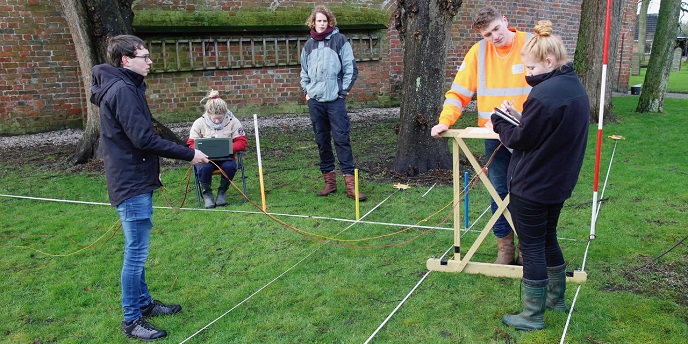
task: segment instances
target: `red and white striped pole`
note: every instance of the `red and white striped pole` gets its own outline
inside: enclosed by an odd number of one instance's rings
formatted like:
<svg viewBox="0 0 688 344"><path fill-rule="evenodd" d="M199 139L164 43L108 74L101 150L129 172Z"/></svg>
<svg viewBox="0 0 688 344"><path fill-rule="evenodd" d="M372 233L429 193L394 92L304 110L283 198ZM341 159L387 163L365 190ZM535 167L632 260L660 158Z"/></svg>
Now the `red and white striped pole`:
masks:
<svg viewBox="0 0 688 344"><path fill-rule="evenodd" d="M595 166L593 188L593 198L591 223L590 240L595 239L596 235L596 223L598 212L598 191L600 168L600 164L602 140L603 119L604 111L604 103L606 91L606 82L608 58L608 51L610 31L611 10L612 0L607 0L603 53L603 60L601 82L601 88L599 102L599 113L596 152Z"/></svg>

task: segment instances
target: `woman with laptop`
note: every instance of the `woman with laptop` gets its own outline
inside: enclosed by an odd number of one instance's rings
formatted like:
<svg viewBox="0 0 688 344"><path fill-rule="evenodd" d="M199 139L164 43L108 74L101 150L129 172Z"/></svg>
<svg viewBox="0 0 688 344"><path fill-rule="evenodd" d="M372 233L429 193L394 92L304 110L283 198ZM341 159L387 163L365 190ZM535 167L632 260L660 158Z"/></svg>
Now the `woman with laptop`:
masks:
<svg viewBox="0 0 688 344"><path fill-rule="evenodd" d="M200 182L205 208L208 209L226 205L226 192L237 170L237 164L233 158L234 153L245 150L248 146L244 130L239 120L235 118L224 100L220 98L219 91L212 90L201 101L205 109L205 113L192 124L187 144L192 148L198 148L203 152L203 148L196 144L196 140L210 138L231 138L231 146L227 146L224 152L214 152L222 145L218 142L213 144L211 149L211 142L205 142L208 146L209 157L211 162L195 166L198 180ZM218 189L217 199L214 198L211 187L213 171L218 170L218 165L224 172L221 178L220 185Z"/></svg>

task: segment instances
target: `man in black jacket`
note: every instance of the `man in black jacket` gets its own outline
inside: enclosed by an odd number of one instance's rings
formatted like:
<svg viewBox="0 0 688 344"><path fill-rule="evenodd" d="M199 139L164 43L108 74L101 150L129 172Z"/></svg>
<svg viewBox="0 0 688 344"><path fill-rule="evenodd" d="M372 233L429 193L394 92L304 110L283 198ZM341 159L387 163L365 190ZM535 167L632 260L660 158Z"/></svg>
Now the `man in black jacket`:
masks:
<svg viewBox="0 0 688 344"><path fill-rule="evenodd" d="M110 39L107 50L108 63L95 66L93 72L91 102L100 107L101 139L109 198L112 205L116 207L119 214L125 239L124 261L121 274L122 294L122 306L124 310L123 332L126 336L148 341L165 337L167 332L157 329L145 320L146 316L176 314L182 309L180 305L166 305L150 296L145 278L145 265L149 250L152 212L152 192L161 186L159 156L189 161L194 164L207 163L209 158L199 150L195 150L164 139L155 133L152 123L152 117L146 101L144 77L148 74L152 62L144 41L137 37L129 35L120 35Z"/></svg>

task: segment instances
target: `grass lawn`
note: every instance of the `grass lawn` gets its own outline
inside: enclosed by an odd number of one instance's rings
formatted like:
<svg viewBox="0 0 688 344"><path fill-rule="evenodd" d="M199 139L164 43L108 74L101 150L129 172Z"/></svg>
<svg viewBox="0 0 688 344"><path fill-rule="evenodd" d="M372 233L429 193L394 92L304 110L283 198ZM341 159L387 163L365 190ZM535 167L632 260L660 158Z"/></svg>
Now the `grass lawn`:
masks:
<svg viewBox="0 0 688 344"><path fill-rule="evenodd" d="M669 79L667 83L667 92L682 93L688 93L688 62L682 61L680 70L676 72L671 72ZM644 81L645 75L647 68L641 68L640 75L631 75L629 79L629 87L638 84L642 84Z"/></svg>
<svg viewBox="0 0 688 344"><path fill-rule="evenodd" d="M183 304L184 310L176 316L153 318L151 322L170 333L166 342L213 343L364 343L403 300L409 298L377 333L373 343L559 343L568 315L549 311L545 314L546 330L521 333L502 324L501 315L520 311L520 280L459 273L427 272L426 259L444 254L453 245L451 211L452 194L446 173L433 173L411 179L398 179L386 171L395 154L394 120L353 124L352 141L360 172L361 188L369 197L360 207L361 222L355 223L354 202L345 196L341 176L339 193L326 197L314 197L322 185L311 131L283 127L261 131L263 169L269 218L249 202L212 211L197 208L193 189L185 196L189 165L166 160L162 164L166 199L176 207L185 199L183 209L171 209L159 191L155 193L154 229L146 276L154 298ZM688 100L666 99L664 114L635 114L637 97L614 98L617 123L605 124L601 163L600 190L604 197L597 223L597 238L588 244L597 125L591 126L587 155L579 183L562 212L559 230L563 250L571 269L584 265L589 279L580 288L565 338L565 343L679 343L688 338L688 250L685 243L671 248L688 234L687 152L682 125ZM122 336L119 280L123 240L115 210L107 204L107 193L101 164L73 167L64 163L74 147L45 146L33 151L1 150L3 163L0 167L0 194L79 201L71 203L0 196L1 286L0 343L134 343ZM251 201L260 204L260 188L254 138L245 157ZM479 216L488 204L486 191L478 184L470 193L470 218L477 230L488 220ZM496 241L490 234L472 260L489 263L494 260ZM607 184L602 188L616 142L606 137L613 134L625 136L617 144ZM470 246L478 234L470 230L462 236L462 245ZM455 127L472 126L476 117L466 114ZM567 294L569 305L579 286L569 282ZM394 189L393 184L401 182L412 186L406 190ZM480 152L481 141L473 140L474 152Z"/></svg>

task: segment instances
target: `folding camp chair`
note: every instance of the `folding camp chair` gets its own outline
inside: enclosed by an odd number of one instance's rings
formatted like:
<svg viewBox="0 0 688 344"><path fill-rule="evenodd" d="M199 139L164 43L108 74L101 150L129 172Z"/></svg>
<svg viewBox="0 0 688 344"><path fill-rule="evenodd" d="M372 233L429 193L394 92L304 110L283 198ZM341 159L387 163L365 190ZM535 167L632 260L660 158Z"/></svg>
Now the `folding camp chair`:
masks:
<svg viewBox="0 0 688 344"><path fill-rule="evenodd" d="M236 204L242 204L246 202L246 197L242 196L247 194L247 187L246 178L243 159L243 151L240 151L234 154L235 161L237 165L237 172L234 179L240 174L241 181L243 194L241 197L241 201ZM195 166L193 168L194 180L196 191L197 202L199 207L203 207L201 201L202 197L201 195L202 193L199 178L198 180L197 170ZM213 171L213 175L222 175L222 171L218 169ZM232 189L234 184L234 180L233 180L228 191ZM231 202L227 202L228 206Z"/></svg>

